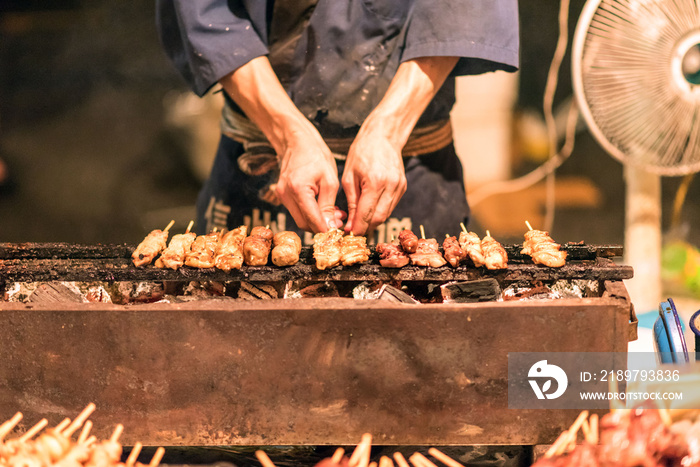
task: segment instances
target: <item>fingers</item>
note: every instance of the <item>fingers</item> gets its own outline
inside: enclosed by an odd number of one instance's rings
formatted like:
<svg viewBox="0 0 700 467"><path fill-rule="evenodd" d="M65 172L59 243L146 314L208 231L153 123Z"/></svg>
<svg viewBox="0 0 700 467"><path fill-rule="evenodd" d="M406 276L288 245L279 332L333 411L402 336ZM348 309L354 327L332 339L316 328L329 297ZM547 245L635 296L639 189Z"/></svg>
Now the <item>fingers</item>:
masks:
<svg viewBox="0 0 700 467"><path fill-rule="evenodd" d="M379 202L384 190L364 189L360 194L360 198L358 202L354 217L352 219L352 225L351 232L356 235L364 235L367 230L374 219L376 208L379 204Z"/></svg>
<svg viewBox="0 0 700 467"><path fill-rule="evenodd" d="M277 187L277 194L282 203L287 209L293 218L296 225L302 230L309 231L310 229L306 220L294 199L289 193L286 188L282 183L279 183Z"/></svg>
<svg viewBox="0 0 700 467"><path fill-rule="evenodd" d="M354 211L354 215L349 213L349 220L345 227L346 232L351 232L356 235L363 235L367 232L373 230L390 216L406 190L406 182L404 177L396 177L396 179L389 178L378 183L373 183L369 180L362 186L357 203L357 207ZM349 208L351 203L348 197L348 202Z"/></svg>
<svg viewBox="0 0 700 467"><path fill-rule="evenodd" d="M321 230L314 230L314 232L325 232L329 229L333 229L342 226L342 222L338 223L336 219L336 210L335 201L339 185L337 178L334 177L331 181L327 182L323 180L319 183L319 191L317 201L318 208L321 214L323 224Z"/></svg>
<svg viewBox="0 0 700 467"><path fill-rule="evenodd" d="M346 195L348 211L348 220L345 226L345 232L348 233L353 231L355 214L357 209L358 201L358 197L360 192L360 188L358 185L358 180L351 171L346 169L342 182L343 188Z"/></svg>
<svg viewBox="0 0 700 467"><path fill-rule="evenodd" d="M334 215L336 219L336 221L338 221L342 223L348 217L347 213L336 206L336 209Z"/></svg>
<svg viewBox="0 0 700 467"><path fill-rule="evenodd" d="M322 181L315 183L291 183L284 180L277 184L277 194L284 205L289 211L298 227L302 229L316 233L325 232L330 228L336 228L342 225L342 221L337 221L335 203L338 187L337 178L329 181Z"/></svg>

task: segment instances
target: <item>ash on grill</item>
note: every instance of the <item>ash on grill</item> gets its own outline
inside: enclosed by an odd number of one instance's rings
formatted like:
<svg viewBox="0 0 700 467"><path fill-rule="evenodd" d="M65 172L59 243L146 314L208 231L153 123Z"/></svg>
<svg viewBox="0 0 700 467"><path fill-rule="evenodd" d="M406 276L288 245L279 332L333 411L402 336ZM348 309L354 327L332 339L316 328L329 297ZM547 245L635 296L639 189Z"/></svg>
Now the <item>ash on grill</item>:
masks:
<svg viewBox="0 0 700 467"><path fill-rule="evenodd" d="M532 285L511 285L502 290L494 278L470 281L453 281L444 283L364 281L360 282L342 281L289 281L284 283L270 282L201 282L193 281L184 283L162 282L53 282L13 283L6 291L3 298L7 302L38 303L65 302L88 303L110 303L121 305L162 302L168 303L219 298L233 300L261 300L281 298L297 299L327 297L342 297L358 299L376 299L407 303L462 303L492 301L598 297L598 281L572 280L559 280L549 284L538 282Z"/></svg>

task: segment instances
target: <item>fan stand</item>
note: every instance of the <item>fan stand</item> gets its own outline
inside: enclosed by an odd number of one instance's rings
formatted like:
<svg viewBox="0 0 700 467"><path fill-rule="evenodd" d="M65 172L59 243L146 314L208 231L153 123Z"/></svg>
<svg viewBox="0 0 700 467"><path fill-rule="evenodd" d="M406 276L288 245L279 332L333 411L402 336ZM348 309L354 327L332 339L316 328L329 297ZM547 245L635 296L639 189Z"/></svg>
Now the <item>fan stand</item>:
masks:
<svg viewBox="0 0 700 467"><path fill-rule="evenodd" d="M632 302L637 310L643 313L657 308L662 296L661 269L661 177L645 170L628 164L624 164L624 175L626 188L624 256L625 263L633 267L634 277L625 283Z"/></svg>
<svg viewBox="0 0 700 467"><path fill-rule="evenodd" d="M587 0L579 16L572 48L572 79L579 108L593 136L608 153L623 163L626 195L625 208L625 261L634 268L634 277L625 284L635 307L643 311L655 310L662 297L661 264L661 176L677 176L700 171L700 124L700 8L695 0L638 1L618 0ZM625 88L624 83L635 83L649 91L636 95L614 95ZM622 120L660 111L661 120L641 120L626 126ZM606 91L587 94L584 85L584 71L597 90L607 86ZM622 115L621 119L609 118L612 113ZM655 77L643 72L654 69ZM596 105L595 112L590 109L589 101ZM584 54L584 47L588 47L590 54ZM645 80L630 81L639 76Z"/></svg>

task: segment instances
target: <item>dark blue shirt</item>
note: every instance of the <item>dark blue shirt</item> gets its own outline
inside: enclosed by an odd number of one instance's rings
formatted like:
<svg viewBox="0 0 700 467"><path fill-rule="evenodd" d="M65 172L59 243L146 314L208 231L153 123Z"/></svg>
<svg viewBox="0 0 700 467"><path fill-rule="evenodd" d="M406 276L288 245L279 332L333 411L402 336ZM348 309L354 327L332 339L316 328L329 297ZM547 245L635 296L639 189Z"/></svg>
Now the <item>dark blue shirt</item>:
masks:
<svg viewBox="0 0 700 467"><path fill-rule="evenodd" d="M194 92L202 96L223 77L258 56L268 55L273 68L290 96L302 113L314 122L324 136L345 136L355 131L382 98L400 63L419 57L436 56L456 56L461 57L453 72L422 116L419 125L447 118L454 103L454 76L484 73L497 70L515 71L518 65L519 37L517 0L157 0L157 23L164 49Z"/></svg>

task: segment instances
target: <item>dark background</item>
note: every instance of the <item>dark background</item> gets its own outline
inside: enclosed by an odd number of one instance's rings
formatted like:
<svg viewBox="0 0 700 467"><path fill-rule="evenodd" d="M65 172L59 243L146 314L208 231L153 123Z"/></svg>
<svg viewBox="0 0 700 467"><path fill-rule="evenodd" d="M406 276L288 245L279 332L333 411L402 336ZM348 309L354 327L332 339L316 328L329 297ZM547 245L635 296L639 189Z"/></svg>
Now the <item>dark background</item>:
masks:
<svg viewBox="0 0 700 467"><path fill-rule="evenodd" d="M193 206L200 184L187 163L181 138L166 126L164 98L169 91L186 89L161 50L155 28L153 2L144 0L102 1L57 0L51 1L0 1L0 157L7 165L10 178L0 185L0 242L136 243L151 229L164 226L171 217L177 219L181 228L194 213ZM601 150L585 130L578 135L575 152L558 173L562 178L569 174L589 177L602 193L602 201L595 209L568 207L557 209L553 235L562 241L585 240L589 243L624 243L624 189L621 165ZM518 109L535 109L541 113L543 90L558 31L557 25L558 1L521 0L521 64ZM682 217L689 240L699 245L700 183L692 183ZM671 205L680 178L663 178L664 230L670 226ZM568 54L560 75L557 104L571 94ZM571 35L583 1L572 1L570 24ZM530 170L537 164L523 160L513 165L516 175Z"/></svg>

